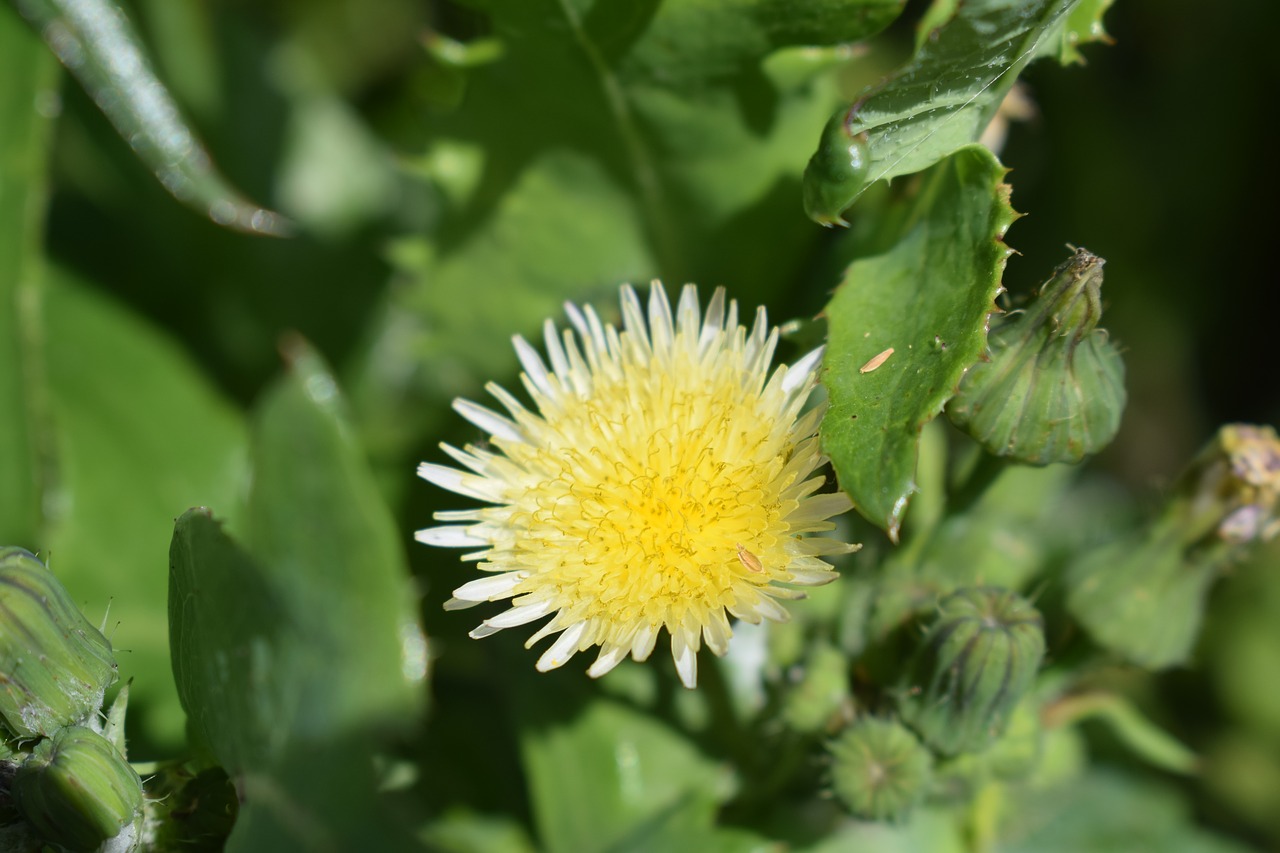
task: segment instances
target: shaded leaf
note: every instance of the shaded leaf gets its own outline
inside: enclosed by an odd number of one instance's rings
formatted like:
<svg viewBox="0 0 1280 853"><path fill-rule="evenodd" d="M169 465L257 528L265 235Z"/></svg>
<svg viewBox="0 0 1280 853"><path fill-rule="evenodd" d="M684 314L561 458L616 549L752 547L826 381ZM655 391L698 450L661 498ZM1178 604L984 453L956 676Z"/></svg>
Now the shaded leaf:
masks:
<svg viewBox="0 0 1280 853"><path fill-rule="evenodd" d="M976 146L961 150L926 175L904 211L895 212L898 238L886 253L854 261L826 311L831 332L822 377L832 401L822 425L823 445L833 463L841 485L863 515L895 538L914 484L917 445L922 426L936 415L953 392L964 370L981 356L986 340L986 318L993 308L1008 250L1001 239L1014 217L1000 164L986 149ZM869 366L891 348L894 352L872 370Z"/></svg>
<svg viewBox="0 0 1280 853"><path fill-rule="evenodd" d="M235 543L205 511L194 511L181 518L174 532L170 592L175 671L186 707L206 747L236 780L245 800L227 849L354 849L357 844L385 850L407 847L410 836L379 798L370 752L415 724L420 713L426 659L398 532L342 416L336 383L306 346L296 340L289 345L290 374L263 399L253 425L253 483L243 526L248 548Z"/></svg>
<svg viewBox="0 0 1280 853"><path fill-rule="evenodd" d="M275 724L293 719L298 699L290 678L289 637L298 631L282 598L259 563L227 534L208 508L189 509L175 524L171 546L169 588L170 645L175 679L196 745L206 751L233 777L274 758L288 737L288 726Z"/></svg>
<svg viewBox="0 0 1280 853"><path fill-rule="evenodd" d="M0 11L0 75L6 82L0 89L0 413L0 522L0 542L34 547L41 518L44 471L37 444L47 425L46 402L41 393L42 355L40 351L40 274L46 179L47 142L51 121L38 111L39 100L53 97L56 67L34 35L8 10Z"/></svg>
<svg viewBox="0 0 1280 853"><path fill-rule="evenodd" d="M314 354L299 341L290 346L290 373L260 404L253 425L252 456L253 473L245 536L252 553L265 567L299 630L291 678L296 679L299 706L290 726L294 736L322 733L374 718L393 718L406 727L420 709L426 650L417 622L400 533L344 420L337 385Z"/></svg>
<svg viewBox="0 0 1280 853"><path fill-rule="evenodd" d="M209 384L178 346L135 316L61 272L50 269L46 288L44 341L49 395L56 429L53 436L57 478L46 498L51 513L42 544L48 551L50 564L93 623L109 615L107 633L116 649L122 681L134 677L129 717L158 742L173 746L181 741L182 717L173 685L168 655L165 582L166 546L174 517L196 504L234 505L244 474L244 433L240 417Z"/></svg>
<svg viewBox="0 0 1280 853"><path fill-rule="evenodd" d="M1009 819L1001 831L1001 853L1064 853L1087 850L1099 853L1127 853L1138 850L1158 850L1164 853L1242 853L1246 848L1198 828L1186 803L1173 788L1113 772L1095 769L1070 784L1037 791L1020 790L1020 795L1007 811Z"/></svg>

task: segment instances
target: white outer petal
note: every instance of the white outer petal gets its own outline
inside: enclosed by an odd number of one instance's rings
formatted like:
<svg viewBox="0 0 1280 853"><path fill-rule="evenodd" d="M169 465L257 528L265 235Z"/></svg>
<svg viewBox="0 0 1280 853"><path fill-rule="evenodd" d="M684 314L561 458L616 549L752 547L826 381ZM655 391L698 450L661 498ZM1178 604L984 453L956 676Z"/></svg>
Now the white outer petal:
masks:
<svg viewBox="0 0 1280 853"><path fill-rule="evenodd" d="M781 387L784 392L791 393L800 389L807 383L817 367L821 363L825 350L825 346L820 346L807 354L789 366Z"/></svg>
<svg viewBox="0 0 1280 853"><path fill-rule="evenodd" d="M489 502L500 502L500 495L496 494L497 484L491 484L483 478L452 468L432 463L422 462L416 470L419 476L439 487L466 496Z"/></svg>
<svg viewBox="0 0 1280 853"><path fill-rule="evenodd" d="M616 646L606 651L602 650L594 663L588 668L587 673L591 678L599 678L613 669L626 657L630 648L626 646Z"/></svg>
<svg viewBox="0 0 1280 853"><path fill-rule="evenodd" d="M649 657L655 647L658 634L656 627L646 624L642 624L632 639L631 652L633 659L638 662L643 662Z"/></svg>
<svg viewBox="0 0 1280 853"><path fill-rule="evenodd" d="M520 626L536 620L546 615L551 609L550 599L526 605L517 605L491 618L484 620L484 625L497 629L503 629Z"/></svg>
<svg viewBox="0 0 1280 853"><path fill-rule="evenodd" d="M453 409L464 418L492 437L525 443L526 438L523 432L514 421L485 407L463 398L458 398L453 401Z"/></svg>
<svg viewBox="0 0 1280 853"><path fill-rule="evenodd" d="M486 546L492 544L490 540L476 536L468 532L470 527L458 526L440 526L422 529L415 532L415 538L419 543L440 547L467 547Z"/></svg>
<svg viewBox="0 0 1280 853"><path fill-rule="evenodd" d="M546 397L553 400L558 397L558 393L550 381L546 366L541 357L533 347L521 336L517 335L512 338L513 344L520 362L528 378L538 390Z"/></svg>
<svg viewBox="0 0 1280 853"><path fill-rule="evenodd" d="M578 650L578 645L589 624L585 621L580 621L566 628L555 641L539 659L536 665L538 671L543 672L560 667L575 655Z"/></svg>
<svg viewBox="0 0 1280 853"><path fill-rule="evenodd" d="M672 652L674 662L681 681L686 688L692 689L696 687L697 679L697 652L687 643L673 639Z"/></svg>
<svg viewBox="0 0 1280 853"><path fill-rule="evenodd" d="M525 572L507 572L501 574L480 578L466 583L454 590L453 595L455 599L463 601L479 602L500 600L509 597L514 589L529 575Z"/></svg>

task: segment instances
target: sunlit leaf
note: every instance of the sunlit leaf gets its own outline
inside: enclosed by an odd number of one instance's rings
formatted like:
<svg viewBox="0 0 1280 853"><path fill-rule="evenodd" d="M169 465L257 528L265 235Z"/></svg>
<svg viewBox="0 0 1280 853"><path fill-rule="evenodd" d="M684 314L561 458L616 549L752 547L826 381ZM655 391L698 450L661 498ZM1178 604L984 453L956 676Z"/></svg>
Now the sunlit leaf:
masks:
<svg viewBox="0 0 1280 853"><path fill-rule="evenodd" d="M16 6L47 41L50 48L86 89L128 143L173 196L221 225L247 232L279 236L288 232L289 224L280 215L249 202L215 169L207 151L180 113L175 102L152 69L146 49L122 9L112 0L14 0Z"/></svg>
<svg viewBox="0 0 1280 853"><path fill-rule="evenodd" d="M838 132L826 132L805 178L810 216L825 224L839 220L839 216L870 184L923 170L963 146L977 141L1024 67L1038 56L1056 53L1064 62L1074 60L1082 26L1094 38L1100 37L1091 30L1107 4L1094 0L974 0L970 2L937 4L922 27L922 36L913 60L885 81L869 87L829 120ZM865 180L840 182L840 175L819 166L847 159L842 150L856 142L865 148Z"/></svg>
<svg viewBox="0 0 1280 853"><path fill-rule="evenodd" d="M557 719L555 714L523 706L521 741L536 823L544 849L552 853L585 853L617 849L646 849L633 841L649 833L665 834L664 823L691 808L699 814L693 823L709 830L716 803L727 794L725 774L689 741L659 721L622 704L600 699L585 705L575 717ZM540 708L549 700L539 697L537 703ZM660 844L647 849L669 849Z"/></svg>
<svg viewBox="0 0 1280 853"><path fill-rule="evenodd" d="M823 445L832 460L841 485L864 516L895 538L915 483L916 448L922 426L940 412L965 370L981 356L986 342L986 325L1009 251L1001 239L1014 217L1000 164L986 149L976 146L961 150L927 174L903 210L894 214L898 237L886 253L854 261L826 311L831 335L822 378L832 401L822 425Z"/></svg>

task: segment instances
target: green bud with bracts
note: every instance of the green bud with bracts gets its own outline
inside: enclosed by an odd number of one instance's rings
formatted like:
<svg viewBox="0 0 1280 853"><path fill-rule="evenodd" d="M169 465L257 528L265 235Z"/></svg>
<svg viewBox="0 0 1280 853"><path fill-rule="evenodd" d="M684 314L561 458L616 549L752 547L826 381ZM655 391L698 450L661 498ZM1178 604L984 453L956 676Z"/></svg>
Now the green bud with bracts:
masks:
<svg viewBox="0 0 1280 853"><path fill-rule="evenodd" d="M922 800L932 784L932 755L911 731L895 720L864 716L845 729L827 748L832 758L831 775L833 794L852 814L868 820L894 820L903 818Z"/></svg>
<svg viewBox="0 0 1280 853"><path fill-rule="evenodd" d="M996 586L960 589L940 600L937 614L908 668L908 681L898 694L899 715L931 747L943 755L980 752L1002 733L1011 714L1031 686L1045 652L1042 616L1034 607L1016 593Z"/></svg>
<svg viewBox="0 0 1280 853"><path fill-rule="evenodd" d="M1068 609L1095 641L1140 666L1155 670L1185 662L1199 633L1208 590L1220 571L1243 556L1253 544L1273 538L1280 529L1277 511L1280 500L1280 442L1273 428L1238 424L1224 426L1181 476L1161 514L1147 526L1124 538L1084 554L1066 572Z"/></svg>
<svg viewBox="0 0 1280 853"><path fill-rule="evenodd" d="M72 851L96 851L106 842L119 838L126 842L135 837L141 824L143 793L141 780L117 749L103 736L84 726L70 726L60 730L51 738L40 741L14 775L12 786L14 801L25 818L44 840ZM132 849L132 843L119 844L120 849Z"/></svg>
<svg viewBox="0 0 1280 853"><path fill-rule="evenodd" d="M1105 260L1080 248L1043 286L1037 299L1024 311L1009 314L989 335L989 359L970 368L946 409L949 419L994 455L1025 464L1075 463L1107 446L1117 431L1126 400L1123 360L1105 330L1097 327L1102 313L1100 290Z"/></svg>
<svg viewBox="0 0 1280 853"><path fill-rule="evenodd" d="M105 689L116 680L116 666L109 641L79 612L63 585L36 557L21 548L0 548L0 721L12 736L22 739L51 735L64 726L86 722L101 709Z"/></svg>

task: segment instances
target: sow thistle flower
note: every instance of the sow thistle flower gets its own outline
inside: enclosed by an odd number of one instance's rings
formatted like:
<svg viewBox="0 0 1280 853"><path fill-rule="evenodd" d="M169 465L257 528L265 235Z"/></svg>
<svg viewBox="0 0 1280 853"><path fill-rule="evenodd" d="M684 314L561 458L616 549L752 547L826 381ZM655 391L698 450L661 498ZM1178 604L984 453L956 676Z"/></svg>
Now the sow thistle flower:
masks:
<svg viewBox="0 0 1280 853"><path fill-rule="evenodd" d="M633 288L621 287L622 331L602 322L590 306L565 305L573 330L559 331L550 319L543 326L549 366L525 339L513 338L534 412L497 384L487 386L507 415L459 398L453 408L489 436L487 446L441 447L466 471L426 462L418 475L443 488L491 504L481 508L436 513L443 525L418 531L416 538L427 545L478 548L461 559L476 560L484 576L457 588L446 610L509 599L511 606L471 631L473 639L550 617L525 645L559 634L536 664L541 672L561 666L580 650L601 647L588 675L600 677L629 655L643 662L666 628L679 677L688 688L697 684L696 656L703 640L715 655L725 655L732 632L728 616L752 623L789 618L779 601L804 597L795 587L825 584L838 576L822 557L850 552L858 546L807 534L832 530L830 518L852 507L844 493L817 493L824 482L817 430L825 406L803 410L816 381L821 349L768 373L779 336L760 307L750 332L738 323L738 305L717 288L703 315L694 285L685 286L674 314L660 283L652 284L647 317Z"/></svg>

